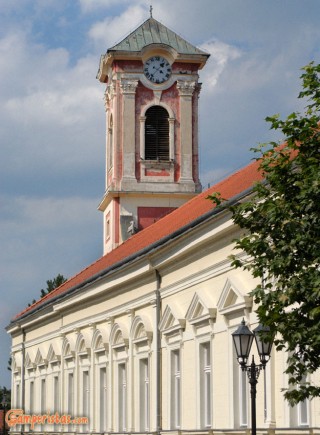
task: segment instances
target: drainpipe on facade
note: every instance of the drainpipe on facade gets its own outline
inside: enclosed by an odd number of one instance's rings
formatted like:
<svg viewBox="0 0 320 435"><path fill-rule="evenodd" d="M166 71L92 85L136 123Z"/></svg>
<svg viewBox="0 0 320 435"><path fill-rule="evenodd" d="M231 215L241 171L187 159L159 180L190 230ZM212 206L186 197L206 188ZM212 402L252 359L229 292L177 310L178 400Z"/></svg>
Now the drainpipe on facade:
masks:
<svg viewBox="0 0 320 435"><path fill-rule="evenodd" d="M162 425L161 410L162 400L162 396L161 373L161 334L159 328L161 312L161 297L160 293L161 281L161 276L158 270L155 270L156 274L156 320L157 328L156 332L157 362L156 385L157 393L157 401L156 405L157 421L157 435L161 435Z"/></svg>

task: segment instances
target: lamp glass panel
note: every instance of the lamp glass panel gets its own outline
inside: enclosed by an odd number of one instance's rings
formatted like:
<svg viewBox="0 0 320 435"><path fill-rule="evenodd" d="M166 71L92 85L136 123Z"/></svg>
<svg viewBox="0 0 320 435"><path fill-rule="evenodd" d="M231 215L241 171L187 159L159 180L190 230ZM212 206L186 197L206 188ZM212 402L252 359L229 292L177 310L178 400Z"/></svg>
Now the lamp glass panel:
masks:
<svg viewBox="0 0 320 435"><path fill-rule="evenodd" d="M244 319L241 324L233 334L232 332L233 339L239 362L243 362L245 363L248 358L250 351L254 335L253 334L248 328L245 324Z"/></svg>
<svg viewBox="0 0 320 435"><path fill-rule="evenodd" d="M257 347L261 362L264 363L268 361L269 359L272 347L272 341L266 341L263 336L263 332L269 332L270 328L269 327L265 327L260 324L253 332L254 334Z"/></svg>

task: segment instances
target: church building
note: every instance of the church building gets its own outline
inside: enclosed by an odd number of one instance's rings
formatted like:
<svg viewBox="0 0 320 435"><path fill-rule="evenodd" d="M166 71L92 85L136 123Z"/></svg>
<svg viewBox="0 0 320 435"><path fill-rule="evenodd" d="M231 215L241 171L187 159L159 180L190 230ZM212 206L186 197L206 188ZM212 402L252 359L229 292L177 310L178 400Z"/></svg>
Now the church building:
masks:
<svg viewBox="0 0 320 435"><path fill-rule="evenodd" d="M228 209L215 208L207 196L218 191L230 204L246 200L252 193L253 183L262 179L256 161L201 193L198 162L198 101L200 93L199 70L204 67L209 56L151 17L101 57L97 78L105 87L106 137L105 192L99 206L103 216L103 256L56 289L16 315L6 329L12 338L12 408L22 408L25 414L56 414L88 418L66 424L46 422L37 425L23 424L12 427L11 433L133 434L192 434L211 435L215 433L246 435L250 430L250 394L247 374L239 369L231 336L243 319L252 330L259 325L249 293L257 283L247 271L232 268L229 256L235 253L233 240L241 234ZM286 354L273 350L270 361L261 373L257 387L257 426L259 434L320 434L320 400L316 399L291 407L284 401L282 389L287 387ZM319 374L311 379L320 384ZM243 259L244 253L236 252Z"/></svg>

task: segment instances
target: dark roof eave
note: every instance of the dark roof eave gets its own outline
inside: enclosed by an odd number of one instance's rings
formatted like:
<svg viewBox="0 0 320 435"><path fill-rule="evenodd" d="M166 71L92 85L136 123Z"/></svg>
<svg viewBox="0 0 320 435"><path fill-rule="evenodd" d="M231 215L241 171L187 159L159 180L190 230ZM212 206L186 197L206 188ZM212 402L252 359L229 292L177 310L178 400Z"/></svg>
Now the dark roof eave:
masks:
<svg viewBox="0 0 320 435"><path fill-rule="evenodd" d="M45 308L50 304L63 299L69 296L78 290L85 287L98 279L103 277L109 273L126 265L144 255L154 250L198 225L210 218L222 212L242 199L252 193L253 187L253 186L243 191L209 211L170 234L142 249L126 257L122 260L95 274L66 291L66 292L53 297L47 300L42 304L13 320L10 323L6 328L7 331L22 320Z"/></svg>

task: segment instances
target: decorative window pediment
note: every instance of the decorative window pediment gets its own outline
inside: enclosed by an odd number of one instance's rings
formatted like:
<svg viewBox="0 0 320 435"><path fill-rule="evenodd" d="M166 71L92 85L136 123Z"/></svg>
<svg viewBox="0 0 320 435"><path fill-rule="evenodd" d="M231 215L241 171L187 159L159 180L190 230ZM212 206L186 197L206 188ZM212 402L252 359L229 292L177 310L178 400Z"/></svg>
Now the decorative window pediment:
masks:
<svg viewBox="0 0 320 435"><path fill-rule="evenodd" d="M48 362L47 359L43 359L43 358L39 349L38 349L35 360L35 365L40 367L45 366L47 366Z"/></svg>
<svg viewBox="0 0 320 435"><path fill-rule="evenodd" d="M106 352L109 350L109 342L107 334L104 328L100 329L95 329L92 339L91 346L94 351L95 352L99 353Z"/></svg>
<svg viewBox="0 0 320 435"><path fill-rule="evenodd" d="M115 350L121 350L128 347L129 341L128 336L126 330L122 325L121 328L119 324L115 324L112 329L110 336L110 341L112 344L112 348Z"/></svg>
<svg viewBox="0 0 320 435"><path fill-rule="evenodd" d="M14 375L19 375L21 372L21 368L18 364L18 362L15 357L13 353L12 355L12 363L11 365L12 369L12 373L16 374Z"/></svg>
<svg viewBox="0 0 320 435"><path fill-rule="evenodd" d="M245 289L245 285L242 281L237 278L233 277L232 279L228 278L224 286L218 302L218 309L221 314L226 315L238 311L250 308L252 307L252 300L247 294L249 289Z"/></svg>
<svg viewBox="0 0 320 435"><path fill-rule="evenodd" d="M60 362L61 358L61 356L56 354L56 353L52 344L50 344L50 346L47 357L47 361L49 361L51 363Z"/></svg>
<svg viewBox="0 0 320 435"><path fill-rule="evenodd" d="M85 331L81 332L78 332L78 334L76 344L77 353L80 355L86 355L84 354L90 355L91 353L91 336L89 332Z"/></svg>
<svg viewBox="0 0 320 435"><path fill-rule="evenodd" d="M177 334L182 332L185 328L186 321L182 316L178 314L178 310L174 307L167 305L165 309L161 320L159 326L159 328L163 335L167 336Z"/></svg>
<svg viewBox="0 0 320 435"><path fill-rule="evenodd" d="M134 319L131 329L131 334L133 342L137 347L140 347L145 345L149 346L152 340L152 328L148 319L144 317L139 316Z"/></svg>
<svg viewBox="0 0 320 435"><path fill-rule="evenodd" d="M71 347L69 343L68 343L64 346L63 353L65 359L71 359L75 357L75 352L73 351L71 351Z"/></svg>
<svg viewBox="0 0 320 435"><path fill-rule="evenodd" d="M27 352L25 359L25 367L29 370L31 370L35 368L36 366L36 364L32 363L31 359L28 353Z"/></svg>
<svg viewBox="0 0 320 435"><path fill-rule="evenodd" d="M101 348L101 351L104 347L103 341L101 336L99 336L98 340L97 340L95 348L96 350L100 350Z"/></svg>
<svg viewBox="0 0 320 435"><path fill-rule="evenodd" d="M79 353L85 352L86 351L85 342L86 341L82 340L80 345L79 348Z"/></svg>
<svg viewBox="0 0 320 435"><path fill-rule="evenodd" d="M208 324L213 321L216 317L216 308L212 307L213 303L204 295L200 297L196 292L192 300L190 305L186 314L186 318L190 324L196 327L204 324Z"/></svg>
<svg viewBox="0 0 320 435"><path fill-rule="evenodd" d="M137 330L136 340L146 340L151 341L152 337L152 332L150 331L146 331L146 330L143 324L142 323L139 327L138 332Z"/></svg>

